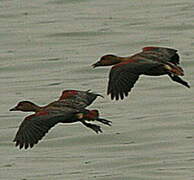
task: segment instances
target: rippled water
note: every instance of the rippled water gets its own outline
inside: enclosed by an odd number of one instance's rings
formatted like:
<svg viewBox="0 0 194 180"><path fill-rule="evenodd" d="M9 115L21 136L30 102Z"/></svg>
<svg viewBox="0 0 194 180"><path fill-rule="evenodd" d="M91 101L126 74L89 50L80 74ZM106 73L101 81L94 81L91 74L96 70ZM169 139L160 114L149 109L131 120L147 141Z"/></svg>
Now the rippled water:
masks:
<svg viewBox="0 0 194 180"><path fill-rule="evenodd" d="M109 97L100 98L89 108L98 108L101 112L102 116L113 121L113 127L102 126L104 133L98 136L80 124L66 125L58 125L34 148L30 150L19 150L11 143L20 122L27 114L7 111L19 101L24 100L31 100L41 105L46 104L57 98L63 89L78 89L85 90L90 89L105 95L107 84L108 68L92 69L90 65L95 62L101 56L107 53L113 53L124 56L140 51L143 46L154 45L178 48L182 61L182 65L186 72L184 78L190 82L191 86L194 82L192 74L194 65L194 38L193 34L194 24L194 4L192 0L166 0L160 1L144 0L140 1L114 0L110 1L68 0L24 1L2 1L0 8L0 84L1 101L0 108L0 148L0 179L37 180L47 179L52 180L59 180L63 179L74 180L96 179L101 180L190 180L194 179L194 122L193 118L194 110L193 101L194 97L193 88L187 89L180 85L173 82L167 77L142 77L133 90L129 98L118 102L111 101Z"/></svg>

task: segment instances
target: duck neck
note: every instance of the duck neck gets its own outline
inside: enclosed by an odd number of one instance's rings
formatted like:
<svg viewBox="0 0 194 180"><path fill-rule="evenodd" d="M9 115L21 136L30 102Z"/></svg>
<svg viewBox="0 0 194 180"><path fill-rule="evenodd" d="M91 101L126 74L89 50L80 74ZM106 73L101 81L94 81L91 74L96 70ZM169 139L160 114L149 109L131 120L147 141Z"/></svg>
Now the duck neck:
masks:
<svg viewBox="0 0 194 180"><path fill-rule="evenodd" d="M115 56L114 58L113 58L105 64L105 66L109 66L117 64L123 61L124 61L124 57Z"/></svg>
<svg viewBox="0 0 194 180"><path fill-rule="evenodd" d="M35 104L34 103L31 107L31 111L34 112L38 112L42 110L42 107L39 106Z"/></svg>
<svg viewBox="0 0 194 180"><path fill-rule="evenodd" d="M121 57L117 56L117 59L118 63L123 62L129 60L129 58L127 57Z"/></svg>

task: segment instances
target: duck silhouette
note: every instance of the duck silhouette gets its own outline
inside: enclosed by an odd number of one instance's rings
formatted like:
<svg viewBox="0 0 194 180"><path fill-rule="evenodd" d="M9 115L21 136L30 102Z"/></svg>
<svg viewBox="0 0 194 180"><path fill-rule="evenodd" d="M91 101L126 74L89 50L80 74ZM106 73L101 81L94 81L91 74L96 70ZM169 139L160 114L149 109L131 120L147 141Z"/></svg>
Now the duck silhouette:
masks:
<svg viewBox="0 0 194 180"><path fill-rule="evenodd" d="M141 52L136 54L129 57L120 57L112 54L104 55L99 61L92 65L95 68L101 66L109 66L114 65L110 70L108 86L107 92L108 96L110 93L112 101L114 99L118 100L123 98L129 95L128 94L134 86L140 75L158 76L163 75L168 75L172 80L185 86L189 88L190 86L188 83L179 77L184 75L183 69L179 66L180 60L178 53L177 55L177 50L169 48L161 47L144 47Z"/></svg>
<svg viewBox="0 0 194 180"><path fill-rule="evenodd" d="M83 98L84 91L77 91L81 94L76 94L75 96L59 98L62 99L53 102L45 106L39 106L29 101L22 101L18 103L15 107L10 109L10 111L34 112L34 114L28 116L24 119L20 125L15 137L13 141L16 142L15 146L19 146L20 149L24 148L26 149L30 147L31 148L41 140L50 129L59 123L68 123L81 122L85 126L91 129L97 133L102 133L101 127L95 124L89 123L86 121L98 121L101 123L111 126L111 121L104 119L100 118L98 110L90 110L83 108L83 104L81 103L81 99L85 103L85 107L92 103L95 99L94 97L92 101L89 97L94 96L100 96L93 93L85 94L85 98L87 97L91 101L84 101L84 96ZM80 96L80 101L76 100L73 105L72 99L76 99ZM80 102L81 106L79 107ZM72 107L69 105L72 104ZM75 103L79 102L78 104Z"/></svg>

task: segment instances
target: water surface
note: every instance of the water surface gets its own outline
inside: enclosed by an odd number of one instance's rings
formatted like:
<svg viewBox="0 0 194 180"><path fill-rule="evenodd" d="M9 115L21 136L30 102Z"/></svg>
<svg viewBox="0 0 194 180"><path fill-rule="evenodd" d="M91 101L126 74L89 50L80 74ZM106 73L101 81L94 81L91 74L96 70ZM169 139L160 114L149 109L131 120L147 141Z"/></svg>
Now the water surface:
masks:
<svg viewBox="0 0 194 180"><path fill-rule="evenodd" d="M194 25L193 20L193 1L189 0L178 1L174 0L153 1L149 0L139 1L104 1L72 0L22 1L1 1L0 12L0 84L1 101L0 108L0 145L1 149L0 156L0 179L39 180L45 179L52 180L70 179L68 180L80 180L90 179L105 180L181 180L185 179L190 180L194 179L194 146L193 139L194 135L193 106L194 93L192 88L188 89L172 81L167 77L141 77L129 98L118 102L111 101L106 95L107 81L109 68L92 69L90 65L98 60L100 56L110 52L123 56L132 54L139 51L143 46L154 45L172 47L178 49L181 56L182 65L185 70L185 79L189 81L191 85L194 83L193 78L194 57L193 48L194 43L193 32ZM21 121L27 114L7 111L19 101L24 100L30 100L41 105L46 104L58 98L63 89L77 89L84 90L91 89L95 92L105 94L105 99L98 98L90 108L98 108L101 112L102 116L113 121L113 127L102 126L104 133L98 136L78 123L71 125L57 125L35 148L28 150L17 150L12 142L14 136Z"/></svg>

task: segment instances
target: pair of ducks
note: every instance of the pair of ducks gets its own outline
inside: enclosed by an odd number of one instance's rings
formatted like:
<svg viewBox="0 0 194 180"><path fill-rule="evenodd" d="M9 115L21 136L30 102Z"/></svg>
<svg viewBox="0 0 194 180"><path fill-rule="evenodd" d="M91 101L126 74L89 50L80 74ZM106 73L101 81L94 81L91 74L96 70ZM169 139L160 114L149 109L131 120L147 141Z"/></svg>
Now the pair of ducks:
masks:
<svg viewBox="0 0 194 180"><path fill-rule="evenodd" d="M89 123L86 121L97 121L110 126L112 122L105 119L100 118L98 110L91 110L85 109L100 95L88 91L70 90L65 90L59 99L43 107L38 106L31 102L27 101L19 102L16 107L9 110L14 111L35 112L35 113L25 118L21 124L17 133L14 139L14 141L20 149L24 147L26 149L33 146L38 143L49 130L58 123L68 123L81 122L85 126L91 129L97 133L102 133L101 127L95 124ZM141 52L129 57L119 57L111 54L103 56L99 61L92 65L94 67L115 65L110 70L107 94L111 94L111 99L124 99L134 86L140 75L148 75L153 76L168 75L172 80L189 88L190 87L188 83L179 77L184 75L183 69L178 65L180 62L177 50L163 47L144 47Z"/></svg>

